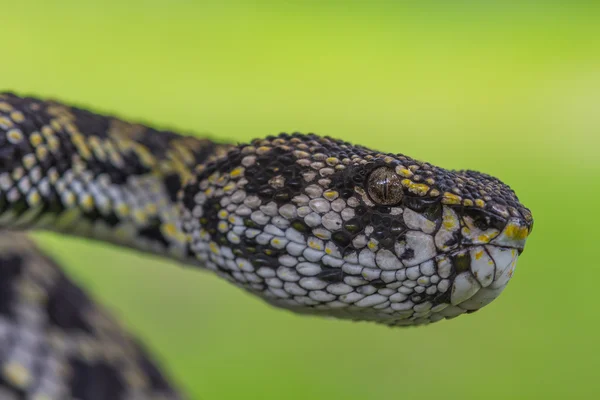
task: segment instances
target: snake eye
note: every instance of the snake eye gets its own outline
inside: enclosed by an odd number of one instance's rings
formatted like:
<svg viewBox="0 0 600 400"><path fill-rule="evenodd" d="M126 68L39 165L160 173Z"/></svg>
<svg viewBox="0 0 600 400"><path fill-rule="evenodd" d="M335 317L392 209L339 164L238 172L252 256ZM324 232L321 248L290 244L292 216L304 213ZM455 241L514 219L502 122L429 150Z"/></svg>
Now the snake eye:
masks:
<svg viewBox="0 0 600 400"><path fill-rule="evenodd" d="M391 169L387 167L379 167L372 171L368 178L367 187L368 194L375 203L381 205L393 205L397 204L402 200L403 194L403 189L398 175Z"/></svg>

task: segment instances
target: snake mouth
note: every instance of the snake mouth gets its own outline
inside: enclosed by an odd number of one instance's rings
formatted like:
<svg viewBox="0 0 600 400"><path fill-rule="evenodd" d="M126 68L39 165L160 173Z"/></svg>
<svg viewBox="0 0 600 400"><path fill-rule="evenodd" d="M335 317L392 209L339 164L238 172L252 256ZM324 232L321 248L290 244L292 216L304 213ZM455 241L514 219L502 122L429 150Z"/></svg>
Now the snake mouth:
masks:
<svg viewBox="0 0 600 400"><path fill-rule="evenodd" d="M505 227L499 235L489 242L500 247L515 248L521 253L524 251L525 243L532 230L532 223L529 223L522 219L518 218L510 218Z"/></svg>
<svg viewBox="0 0 600 400"><path fill-rule="evenodd" d="M437 258L439 272L443 274L446 268L452 268L454 275L451 290L449 294L450 304L466 311L473 312L485 306L498 297L505 288L514 273L519 255L519 249L515 247L497 245L490 242L490 244L470 246Z"/></svg>
<svg viewBox="0 0 600 400"><path fill-rule="evenodd" d="M386 303L383 295L376 294L365 299L374 301L377 297L380 302L367 304L362 295L357 302L353 301L342 307L328 308L317 308L293 307L297 312L318 313L322 312L344 318L371 320L394 326L405 326L426 324L444 319L451 319L466 313L472 313L488 305L502 293L514 272L518 255L518 249L490 244L466 246L448 253L441 254L416 266L404 269L426 269L434 260L438 266L431 276L411 277L408 272L397 294L391 295ZM412 290L403 291L403 289L414 288L422 279L435 284L436 291L429 296L427 290L423 293ZM338 297L341 302L346 302L352 297L356 297L356 292ZM407 286L403 283L415 283ZM388 310L381 310L382 306Z"/></svg>

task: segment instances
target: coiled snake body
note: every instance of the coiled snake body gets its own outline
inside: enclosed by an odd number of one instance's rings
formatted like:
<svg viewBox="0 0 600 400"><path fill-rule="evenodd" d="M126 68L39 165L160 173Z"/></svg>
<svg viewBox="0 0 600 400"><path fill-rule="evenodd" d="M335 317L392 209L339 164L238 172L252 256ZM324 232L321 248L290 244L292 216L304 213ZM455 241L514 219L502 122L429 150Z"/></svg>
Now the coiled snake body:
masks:
<svg viewBox="0 0 600 400"><path fill-rule="evenodd" d="M271 136L242 145L217 143L129 123L58 103L8 94L0 94L0 227L5 230L0 236L0 399L165 399L180 398L138 344L62 273L56 265L17 231L43 229L92 238L166 256L209 270L277 306L298 312L373 321L396 326L424 324L478 310L496 298L506 286L533 225L531 212L519 202L513 191L497 179L474 171L449 171L399 154L383 153L330 138L299 134Z"/></svg>

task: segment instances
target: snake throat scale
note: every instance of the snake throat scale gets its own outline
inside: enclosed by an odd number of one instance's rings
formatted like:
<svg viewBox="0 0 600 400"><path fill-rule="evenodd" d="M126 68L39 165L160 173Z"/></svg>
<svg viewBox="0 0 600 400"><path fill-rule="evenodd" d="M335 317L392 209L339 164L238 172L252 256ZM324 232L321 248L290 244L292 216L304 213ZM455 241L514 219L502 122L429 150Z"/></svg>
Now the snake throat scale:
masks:
<svg viewBox="0 0 600 400"><path fill-rule="evenodd" d="M336 139L309 134L280 134L242 144L220 143L128 122L51 101L4 93L0 95L0 399L93 400L180 399L185 397L157 367L143 347L23 235L22 230L47 230L94 239L175 259L186 264L206 269L276 306L300 313L373 321L392 326L420 325L476 311L494 300L507 285L533 225L532 215L509 187L496 178L474 171L451 171L398 154L384 153Z"/></svg>

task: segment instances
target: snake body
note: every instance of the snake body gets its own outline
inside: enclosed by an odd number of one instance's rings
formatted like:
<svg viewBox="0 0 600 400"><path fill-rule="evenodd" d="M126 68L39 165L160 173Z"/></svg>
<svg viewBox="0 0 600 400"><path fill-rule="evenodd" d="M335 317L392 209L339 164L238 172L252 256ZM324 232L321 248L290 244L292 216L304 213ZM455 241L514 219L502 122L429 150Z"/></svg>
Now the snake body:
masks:
<svg viewBox="0 0 600 400"><path fill-rule="evenodd" d="M241 144L220 143L130 123L52 101L7 94L0 95L0 226L8 231L42 229L96 239L163 256L211 271L274 305L300 313L318 314L358 320L370 320L392 326L425 324L475 311L497 298L507 284L533 225L532 213L520 203L513 190L495 177L472 171L451 171L399 154L385 153L315 134L282 134ZM0 269L0 388L15 399L27 398L96 399L178 398L137 343L107 318L87 297L19 233L3 233L0 240L4 252ZM98 389L110 380L114 392ZM48 306L59 301L72 306ZM30 313L34 322L21 322Z"/></svg>

